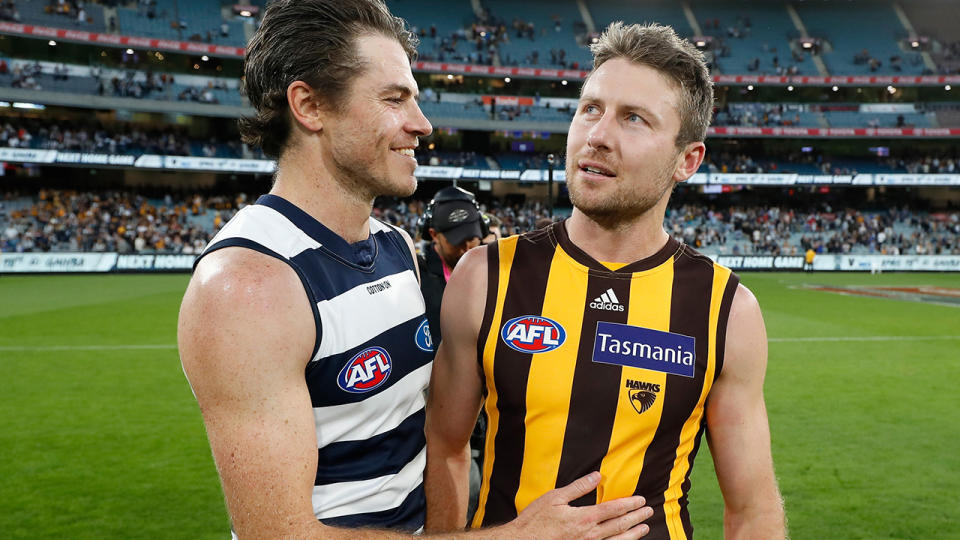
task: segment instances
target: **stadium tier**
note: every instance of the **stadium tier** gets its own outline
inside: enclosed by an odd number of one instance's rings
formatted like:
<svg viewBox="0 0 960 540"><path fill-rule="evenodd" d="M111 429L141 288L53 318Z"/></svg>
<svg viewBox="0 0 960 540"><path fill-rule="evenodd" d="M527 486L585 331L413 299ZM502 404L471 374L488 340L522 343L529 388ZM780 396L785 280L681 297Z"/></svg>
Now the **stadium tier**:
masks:
<svg viewBox="0 0 960 540"><path fill-rule="evenodd" d="M34 196L6 195L0 203L0 252L92 252L196 254L249 199L244 194L206 198L199 195L180 200L169 196L155 200L130 192L68 192L42 190ZM796 256L809 249L828 254L960 255L960 212L928 212L899 207L883 212L854 209L824 210L777 207L729 207L720 209L698 205L677 205L668 211L664 228L674 236L712 255L750 255L759 254ZM548 217L546 206L539 203L507 206L499 203L483 209L503 222L503 230L507 235L533 230L539 220ZM425 202L416 200L377 207L375 216L406 229L413 238L417 235L416 224Z"/></svg>
<svg viewBox="0 0 960 540"><path fill-rule="evenodd" d="M444 2L442 10L428 0L391 0L387 5L408 22L421 38L420 55L422 60L481 65L581 69L590 67L589 43L610 21L656 22L673 26L681 36L693 39L709 56L715 74L809 75L814 76L891 74L900 75L957 73L956 41L947 22L958 17L949 3L933 1L901 3L873 0L787 3L781 2L701 0L682 4L660 0L630 3L608 0L511 2L504 0ZM30 27L0 23L0 31L46 39L53 37L112 46L143 45L141 37L161 40L160 49L199 50L194 44L209 44L211 53L239 57L264 5L257 1L246 7L219 1L154 0L100 3L71 1L48 4L38 1L7 3L0 18ZM32 26L63 30L52 34ZM95 37L101 33L119 39Z"/></svg>

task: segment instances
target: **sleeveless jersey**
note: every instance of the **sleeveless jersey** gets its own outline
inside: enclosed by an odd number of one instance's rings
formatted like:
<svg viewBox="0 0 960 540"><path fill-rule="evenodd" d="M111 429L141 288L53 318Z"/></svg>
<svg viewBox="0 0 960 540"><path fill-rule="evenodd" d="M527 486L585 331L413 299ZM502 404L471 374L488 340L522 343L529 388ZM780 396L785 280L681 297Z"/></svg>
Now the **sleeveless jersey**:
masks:
<svg viewBox="0 0 960 540"><path fill-rule="evenodd" d="M318 453L317 470L312 500L315 516L325 524L344 527L379 527L415 531L423 527L425 516L423 477L426 456L424 431L425 393L432 365L433 349L411 252L397 229L371 218L369 239L351 245L290 202L273 195L264 195L254 204L241 209L214 238L201 256L224 247L245 247L287 262L300 278L312 307L317 339L305 373L315 419Z"/></svg>
<svg viewBox="0 0 960 540"><path fill-rule="evenodd" d="M473 527L507 523L537 497L597 469L604 477L596 490L571 504L588 505L635 494L644 496L656 513L645 522L652 527L647 539L691 539L692 528L686 507L690 473L705 424L705 400L722 367L726 321L739 279L727 269L671 238L657 254L612 271L570 243L563 221L543 230L508 238L487 248L489 274L486 307L477 344L484 374L484 405L488 421L479 505Z"/></svg>

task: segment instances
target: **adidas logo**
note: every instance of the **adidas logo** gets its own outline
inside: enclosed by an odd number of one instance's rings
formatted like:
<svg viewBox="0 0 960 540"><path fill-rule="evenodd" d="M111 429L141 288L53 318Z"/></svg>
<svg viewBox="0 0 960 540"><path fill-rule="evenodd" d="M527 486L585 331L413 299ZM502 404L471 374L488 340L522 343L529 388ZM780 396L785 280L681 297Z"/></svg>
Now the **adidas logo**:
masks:
<svg viewBox="0 0 960 540"><path fill-rule="evenodd" d="M589 305L591 308L612 311L624 311L624 306L619 301L615 293L612 288L610 288L600 296L594 299Z"/></svg>

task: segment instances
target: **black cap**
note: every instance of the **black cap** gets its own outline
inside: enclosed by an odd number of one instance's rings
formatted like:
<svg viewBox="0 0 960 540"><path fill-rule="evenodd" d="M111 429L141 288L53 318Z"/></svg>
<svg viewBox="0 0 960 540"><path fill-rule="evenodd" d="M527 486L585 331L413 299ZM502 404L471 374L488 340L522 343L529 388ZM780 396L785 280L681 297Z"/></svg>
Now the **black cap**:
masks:
<svg viewBox="0 0 960 540"><path fill-rule="evenodd" d="M454 200L438 203L433 213L432 224L433 228L444 235L447 241L454 245L458 245L472 238L482 239L481 217L476 205L469 201Z"/></svg>

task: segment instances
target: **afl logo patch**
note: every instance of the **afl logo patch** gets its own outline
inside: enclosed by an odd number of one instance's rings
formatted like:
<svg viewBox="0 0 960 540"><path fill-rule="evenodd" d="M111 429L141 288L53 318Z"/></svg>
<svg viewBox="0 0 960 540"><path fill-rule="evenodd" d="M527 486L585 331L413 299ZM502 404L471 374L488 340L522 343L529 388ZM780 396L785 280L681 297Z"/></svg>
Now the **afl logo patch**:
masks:
<svg viewBox="0 0 960 540"><path fill-rule="evenodd" d="M386 350L380 347L371 347L362 351L349 360L338 375L337 383L340 388L351 393L361 393L371 391L382 385L388 378L392 370L392 362Z"/></svg>
<svg viewBox="0 0 960 540"><path fill-rule="evenodd" d="M502 327L501 338L509 347L519 352L532 354L546 352L559 348L565 340L566 334L564 328L558 323L548 318L530 315L526 315L511 319Z"/></svg>
<svg viewBox="0 0 960 540"><path fill-rule="evenodd" d="M418 348L426 352L434 352L434 349L428 321L425 318L419 326L416 332L415 338L415 342Z"/></svg>

